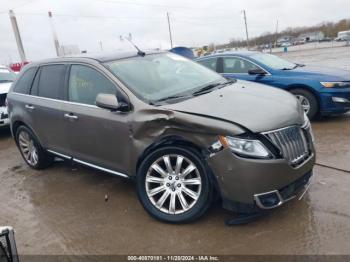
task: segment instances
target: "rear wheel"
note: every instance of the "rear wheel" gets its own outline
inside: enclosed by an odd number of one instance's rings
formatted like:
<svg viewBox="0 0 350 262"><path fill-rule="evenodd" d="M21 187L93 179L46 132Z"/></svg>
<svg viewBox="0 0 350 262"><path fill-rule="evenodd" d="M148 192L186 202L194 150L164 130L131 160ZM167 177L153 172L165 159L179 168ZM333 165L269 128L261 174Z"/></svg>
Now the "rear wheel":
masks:
<svg viewBox="0 0 350 262"><path fill-rule="evenodd" d="M54 158L50 155L43 149L35 136L31 130L25 126L20 126L16 132L16 142L19 149L23 158L28 165L32 168L37 169L42 169L48 166L53 162Z"/></svg>
<svg viewBox="0 0 350 262"><path fill-rule="evenodd" d="M302 89L294 89L290 91L290 92L295 95L296 98L298 99L302 106L305 112L309 119L311 119L315 117L319 110L319 108L317 100L315 96L310 92L306 90Z"/></svg>
<svg viewBox="0 0 350 262"><path fill-rule="evenodd" d="M137 186L139 198L143 206L150 215L162 221L174 223L184 223L192 221L200 217L207 209L210 205L211 201L211 187L209 181L208 173L199 155L191 149L187 149L174 147L166 147L153 152L144 160L139 169L137 177Z"/></svg>

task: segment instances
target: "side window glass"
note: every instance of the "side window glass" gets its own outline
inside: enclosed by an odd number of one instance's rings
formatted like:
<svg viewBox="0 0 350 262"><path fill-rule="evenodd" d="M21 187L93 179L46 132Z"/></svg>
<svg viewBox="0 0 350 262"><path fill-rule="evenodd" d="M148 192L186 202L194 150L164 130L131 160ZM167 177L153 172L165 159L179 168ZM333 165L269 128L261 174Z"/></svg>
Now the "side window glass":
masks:
<svg viewBox="0 0 350 262"><path fill-rule="evenodd" d="M215 57L216 58L212 58L204 59L197 62L199 63L215 71L216 71L217 67L217 60L219 60Z"/></svg>
<svg viewBox="0 0 350 262"><path fill-rule="evenodd" d="M223 60L223 73L248 73L249 70L254 69L258 69L258 67L254 65L254 64L243 59L242 59L235 57L224 57Z"/></svg>
<svg viewBox="0 0 350 262"><path fill-rule="evenodd" d="M40 69L40 75L38 81L38 96L55 99L62 99L64 90L64 81L65 77L66 67L65 65L45 65L47 66L42 66Z"/></svg>
<svg viewBox="0 0 350 262"><path fill-rule="evenodd" d="M95 105L96 98L98 94L103 93L112 94L116 94L117 92L115 85L109 80L96 70L86 66L80 65L72 65L71 68L69 81L68 98L69 101L87 104Z"/></svg>
<svg viewBox="0 0 350 262"><path fill-rule="evenodd" d="M25 94L29 94L29 91L31 87L35 73L37 68L30 68L24 72L22 76L18 79L13 89L14 92Z"/></svg>

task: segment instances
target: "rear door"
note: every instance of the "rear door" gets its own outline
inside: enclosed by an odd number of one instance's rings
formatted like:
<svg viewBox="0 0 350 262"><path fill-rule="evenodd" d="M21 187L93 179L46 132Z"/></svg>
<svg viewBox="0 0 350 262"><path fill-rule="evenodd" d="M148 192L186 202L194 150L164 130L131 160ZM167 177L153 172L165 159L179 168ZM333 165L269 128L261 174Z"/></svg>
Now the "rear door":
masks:
<svg viewBox="0 0 350 262"><path fill-rule="evenodd" d="M68 101L64 108L63 113L66 129L66 136L70 143L71 149L71 155L79 162L105 168L124 173L129 160L129 147L127 146L129 141L129 132L128 125L129 113L112 112L108 110L99 108L95 105L96 97L99 93L116 94L122 91L101 71L97 68L84 64L71 64L66 98Z"/></svg>
<svg viewBox="0 0 350 262"><path fill-rule="evenodd" d="M64 126L64 120L62 111L64 106L63 101L66 77L68 66L63 64L50 64L41 66L35 77L30 93L30 97L25 106L27 111L31 114L33 121L33 128L40 141L45 148L61 154L68 154L69 144L66 138Z"/></svg>

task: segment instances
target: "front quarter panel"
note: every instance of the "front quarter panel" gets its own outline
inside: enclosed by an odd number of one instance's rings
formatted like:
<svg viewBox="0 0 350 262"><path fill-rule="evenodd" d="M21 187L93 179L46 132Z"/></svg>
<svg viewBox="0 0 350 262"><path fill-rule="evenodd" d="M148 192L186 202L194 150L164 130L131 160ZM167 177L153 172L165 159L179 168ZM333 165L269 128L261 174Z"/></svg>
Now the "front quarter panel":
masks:
<svg viewBox="0 0 350 262"><path fill-rule="evenodd" d="M131 158L129 170L131 175L135 175L136 173L137 162L146 149L162 141L166 141L167 138L176 137L191 143L204 150L205 150L212 144L218 140L218 135L237 135L245 132L245 130L231 123L224 122L216 119L212 119L174 111L155 108L148 108L135 112L133 119L130 124L130 133L132 144Z"/></svg>

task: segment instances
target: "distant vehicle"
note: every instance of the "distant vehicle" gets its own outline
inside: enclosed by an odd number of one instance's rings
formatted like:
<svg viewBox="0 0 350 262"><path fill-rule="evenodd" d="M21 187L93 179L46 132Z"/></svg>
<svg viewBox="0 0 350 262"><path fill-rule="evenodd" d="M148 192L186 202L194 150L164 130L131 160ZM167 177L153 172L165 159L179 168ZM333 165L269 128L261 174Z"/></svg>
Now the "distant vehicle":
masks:
<svg viewBox="0 0 350 262"><path fill-rule="evenodd" d="M135 53L137 52L85 57L58 58L30 64L21 73L8 94L8 103L12 132L21 155L29 166L36 169L47 167L56 156L119 176L135 179L140 202L151 215L160 220L174 223L189 222L203 215L217 195L225 208L242 213L254 213L278 207L294 198L302 197L309 185L315 160L314 141L310 123L298 101L290 94L277 89L263 87L259 84L245 81L232 81L184 57L169 52Z"/></svg>
<svg viewBox="0 0 350 262"><path fill-rule="evenodd" d="M304 39L298 39L294 41L293 44L294 45L302 45L306 43L306 40Z"/></svg>
<svg viewBox="0 0 350 262"><path fill-rule="evenodd" d="M217 55L214 55L203 58L197 58L198 62L220 73L226 77L252 81L284 89L295 95L299 100L310 119L318 115L342 114L350 110L350 72L348 71L323 67L307 66L290 62L273 55L257 52L234 52Z"/></svg>
<svg viewBox="0 0 350 262"><path fill-rule="evenodd" d="M334 40L339 41L350 41L350 30L346 31L342 31L338 32L337 38Z"/></svg>
<svg viewBox="0 0 350 262"><path fill-rule="evenodd" d="M0 65L0 127L7 126L9 125L9 121L7 109L6 104L6 98L12 83L15 79L16 75L12 70L5 66Z"/></svg>
<svg viewBox="0 0 350 262"><path fill-rule="evenodd" d="M329 37L325 37L325 38L319 40L319 42L331 42L332 40L333 39Z"/></svg>
<svg viewBox="0 0 350 262"><path fill-rule="evenodd" d="M288 47L293 45L289 42L284 42L283 44L282 42L280 46L283 47Z"/></svg>

